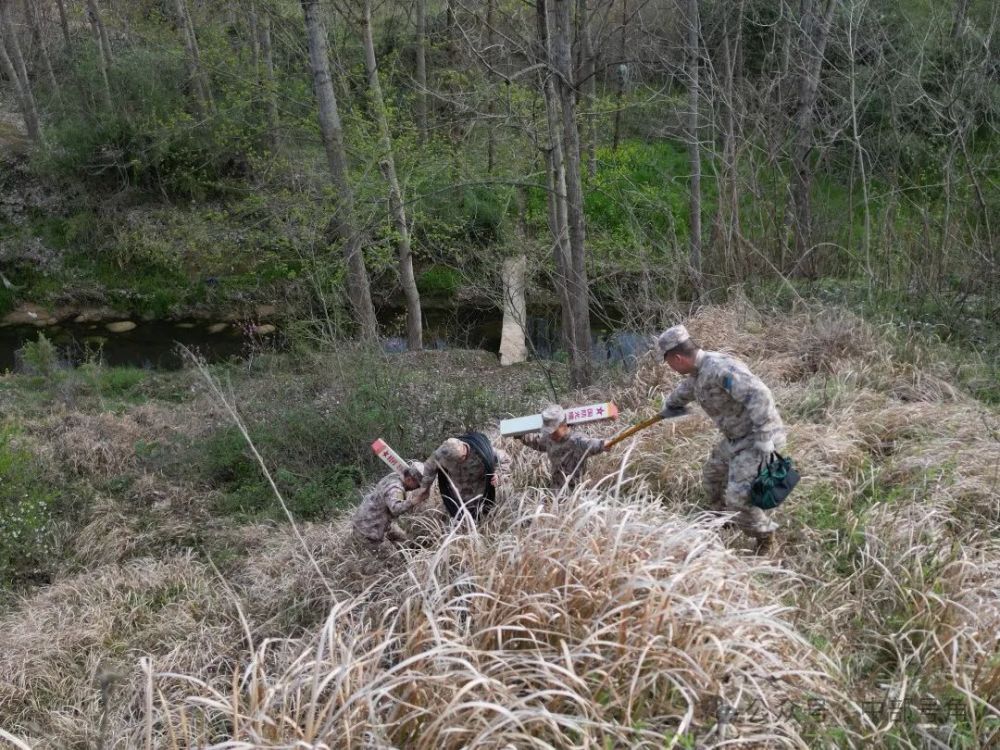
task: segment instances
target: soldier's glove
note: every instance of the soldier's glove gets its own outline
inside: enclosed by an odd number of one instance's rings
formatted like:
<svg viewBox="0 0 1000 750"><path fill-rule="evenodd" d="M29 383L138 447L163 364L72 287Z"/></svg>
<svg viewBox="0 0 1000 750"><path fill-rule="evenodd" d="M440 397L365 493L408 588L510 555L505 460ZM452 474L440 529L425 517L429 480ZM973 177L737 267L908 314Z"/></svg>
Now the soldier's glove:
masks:
<svg viewBox="0 0 1000 750"><path fill-rule="evenodd" d="M668 419L679 417L687 414L687 407L683 406L664 406L660 413L661 417Z"/></svg>
<svg viewBox="0 0 1000 750"><path fill-rule="evenodd" d="M770 456L774 452L775 448L774 444L772 440L755 442L754 445L755 450L766 458Z"/></svg>

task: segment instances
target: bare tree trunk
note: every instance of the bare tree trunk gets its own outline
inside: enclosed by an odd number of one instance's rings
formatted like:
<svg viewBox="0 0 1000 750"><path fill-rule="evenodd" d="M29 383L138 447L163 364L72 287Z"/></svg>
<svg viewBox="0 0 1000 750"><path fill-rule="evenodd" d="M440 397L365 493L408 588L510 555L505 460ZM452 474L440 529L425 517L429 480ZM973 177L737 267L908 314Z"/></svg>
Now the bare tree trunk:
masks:
<svg viewBox="0 0 1000 750"><path fill-rule="evenodd" d="M492 175L494 169L496 145L495 138L495 130L493 126L493 122L495 111L495 96L489 95L487 103L487 174ZM487 38L487 47L492 60L495 41L494 26L494 6L495 0L487 0L486 28Z"/></svg>
<svg viewBox="0 0 1000 750"><path fill-rule="evenodd" d="M363 11L363 38L369 93L380 133L381 147L380 167L389 185L389 200L394 223L398 236L397 252L399 276L407 306L407 332L408 348L412 351L422 350L422 317L419 293L415 280L412 259L410 234L396 170L392 143L383 96L379 80L372 30L370 0L365 0Z"/></svg>
<svg viewBox="0 0 1000 750"><path fill-rule="evenodd" d="M194 25L190 15L190 12L185 0L179 0L182 4L186 23L189 30L191 42L194 54L194 58L199 75L202 89L207 102L209 111L214 113L215 109L214 98L208 78L205 73L200 57L200 48L198 43ZM202 2L198 2L199 8L204 7Z"/></svg>
<svg viewBox="0 0 1000 750"><path fill-rule="evenodd" d="M556 75L556 89L559 96L562 121L563 151L566 179L567 211L571 257L570 282L576 359L570 362L571 382L574 387L583 387L591 384L592 372L589 309L589 294L586 269L585 228L581 174L581 159L579 133L576 121L576 107L572 66L571 43L571 8L573 0L543 0L547 6L548 34L550 61Z"/></svg>
<svg viewBox="0 0 1000 750"><path fill-rule="evenodd" d="M717 249L724 254L730 276L735 277L738 272L735 243L740 234L740 223L738 197L738 172L736 150L736 70L740 47L745 0L739 0L735 15L735 37L730 36L730 14L726 12L722 44L722 67L723 81L722 90L724 123L722 129L722 172L718 204L713 228Z"/></svg>
<svg viewBox="0 0 1000 750"><path fill-rule="evenodd" d="M626 50L627 4L627 0L622 0L622 18L619 62L617 75L616 106L613 133L613 150L617 151L620 141L620 131L624 91L626 83L626 78L622 71L625 70Z"/></svg>
<svg viewBox="0 0 1000 750"><path fill-rule="evenodd" d="M25 17L28 22L31 32L33 41L36 46L51 87L52 91L58 95L60 88L57 81L45 43L45 41L41 33L37 10L34 0L24 0L24 7Z"/></svg>
<svg viewBox="0 0 1000 750"><path fill-rule="evenodd" d="M185 0L174 0L176 20L178 28L184 42L190 82L195 94L195 100L199 115L203 117L211 112L212 108L209 92L201 70L194 32L187 12Z"/></svg>
<svg viewBox="0 0 1000 750"><path fill-rule="evenodd" d="M690 186L690 213L689 261L691 280L696 296L700 297L702 292L701 229L701 172L699 118L700 97L699 82L699 42L700 24L698 0L687 0L687 51L689 86L689 111L688 115L689 161L691 171Z"/></svg>
<svg viewBox="0 0 1000 750"><path fill-rule="evenodd" d="M442 37L438 31L438 38L442 40L445 54L448 65L454 64L456 55L455 12L453 0L445 0L445 28Z"/></svg>
<svg viewBox="0 0 1000 750"><path fill-rule="evenodd" d="M555 270L555 284L561 307L562 337L564 347L571 361L577 358L571 286L571 253L569 245L568 213L566 194L566 181L559 106L552 70L546 70L542 76L542 89L546 112L549 140L547 155L548 201L548 221L553 240L553 251ZM541 48L540 58L547 59L547 39L548 35L545 0L537 0L536 6L538 31Z"/></svg>
<svg viewBox="0 0 1000 750"><path fill-rule="evenodd" d="M98 43L104 60L105 67L110 70L114 58L108 35L101 15L98 9L96 0L87 0L87 7L89 20L95 30L98 39Z"/></svg>
<svg viewBox="0 0 1000 750"><path fill-rule="evenodd" d="M861 180L864 222L863 238L862 239L865 270L868 277L869 293L873 288L875 279L872 265L871 250L871 214L865 149L863 148L858 120L858 110L860 105L857 96L855 61L857 28L863 19L863 6L860 11L859 18L855 18L856 5L852 4L849 10L847 38L849 66L849 99L852 137ZM851 211L851 223L853 227L853 211Z"/></svg>
<svg viewBox="0 0 1000 750"><path fill-rule="evenodd" d="M27 76L23 58L14 28L9 23L8 9L6 3L0 3L0 66L13 85L19 102L29 136L36 145L45 145L41 128L39 115L31 87L31 83Z"/></svg>
<svg viewBox="0 0 1000 750"><path fill-rule="evenodd" d="M331 80L325 28L320 15L319 0L301 0L305 23L314 88L318 103L319 122L333 184L338 193L336 207L330 222L334 232L342 242L347 268L346 290L364 341L373 342L377 339L377 323L370 291L370 284L361 247L360 236L353 226L354 196L347 177L347 162L335 92Z"/></svg>
<svg viewBox="0 0 1000 750"><path fill-rule="evenodd" d="M581 75L583 79L583 85L585 108L588 112L585 117L585 123L586 141L584 147L589 176L593 177L596 173L597 164L596 159L596 116L593 111L595 107L596 97L596 69L593 49L589 15L587 7L587 0L579 0L577 9L580 34Z"/></svg>
<svg viewBox="0 0 1000 750"><path fill-rule="evenodd" d="M260 63L261 59L260 44L260 25L255 2L250 0L247 7L249 34L251 49L252 63L255 77L258 82L261 80Z"/></svg>
<svg viewBox="0 0 1000 750"><path fill-rule="evenodd" d="M428 112L427 89L426 48L426 6L427 0L416 0L416 81L418 89L417 94L416 109L419 141L422 145L428 141Z"/></svg>
<svg viewBox="0 0 1000 750"><path fill-rule="evenodd" d="M557 102L554 89L546 94L546 106L549 111L549 132L550 144L547 155L549 197L548 204L548 221L553 240L553 255L556 272L556 289L560 301L563 344L571 360L575 355L575 332L573 322L573 306L570 289L570 258L566 198L565 174L561 141L558 130L558 119Z"/></svg>
<svg viewBox="0 0 1000 750"><path fill-rule="evenodd" d="M71 39L68 21L68 17L66 12L64 0L56 0L57 7L63 36L67 54L71 51Z"/></svg>
<svg viewBox="0 0 1000 750"><path fill-rule="evenodd" d="M951 34L952 39L955 40L961 36L965 23L969 0L956 0L955 5L955 9Z"/></svg>
<svg viewBox="0 0 1000 750"><path fill-rule="evenodd" d="M105 46L106 34L101 17L95 0L87 0L87 16L98 51L98 57L103 84L102 95L106 109L109 111L113 110L113 104L110 85L110 71L112 60L110 53L110 45Z"/></svg>
<svg viewBox="0 0 1000 750"><path fill-rule="evenodd" d="M812 168L809 162L814 142L812 130L821 72L833 14L837 0L825 0L826 4L822 17L817 17L816 0L803 0L802 31L800 39L800 54L803 61L793 139L791 200L793 204L795 237L796 267L800 266L811 249L811 195Z"/></svg>
<svg viewBox="0 0 1000 750"><path fill-rule="evenodd" d="M266 93L268 113L268 141L272 150L277 149L280 143L279 118L271 37L271 20L269 11L265 11L261 19L261 34L260 39L263 68L264 86Z"/></svg>

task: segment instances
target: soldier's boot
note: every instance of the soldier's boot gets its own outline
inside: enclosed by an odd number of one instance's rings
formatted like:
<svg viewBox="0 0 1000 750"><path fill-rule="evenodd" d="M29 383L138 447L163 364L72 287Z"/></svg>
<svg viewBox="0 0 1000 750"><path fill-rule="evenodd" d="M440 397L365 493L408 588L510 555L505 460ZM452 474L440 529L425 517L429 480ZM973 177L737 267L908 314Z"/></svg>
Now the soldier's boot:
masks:
<svg viewBox="0 0 1000 750"><path fill-rule="evenodd" d="M385 538L391 544L392 548L397 549L406 546L410 546L411 538L407 533L394 522L392 522L387 530Z"/></svg>
<svg viewBox="0 0 1000 750"><path fill-rule="evenodd" d="M756 536L755 541L754 552L759 555L765 555L775 550L776 544L773 531L772 533Z"/></svg>
<svg viewBox="0 0 1000 750"><path fill-rule="evenodd" d="M778 524L767 518L761 509L750 505L746 505L740 509L733 520L746 535L757 541L759 548L764 542L764 547L769 548L774 533L778 528ZM729 503L731 508L733 504Z"/></svg>
<svg viewBox="0 0 1000 750"><path fill-rule="evenodd" d="M407 540L410 536L394 522L389 525L385 535L385 538L390 541L396 543Z"/></svg>

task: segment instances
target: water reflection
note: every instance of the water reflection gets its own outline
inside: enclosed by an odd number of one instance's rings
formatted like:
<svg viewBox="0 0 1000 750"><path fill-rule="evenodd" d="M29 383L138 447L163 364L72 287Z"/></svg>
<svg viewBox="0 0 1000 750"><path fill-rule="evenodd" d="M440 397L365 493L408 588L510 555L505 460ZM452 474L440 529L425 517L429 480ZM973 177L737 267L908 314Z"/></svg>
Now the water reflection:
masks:
<svg viewBox="0 0 1000 750"><path fill-rule="evenodd" d="M497 310L459 309L429 310L424 313L424 348L439 350L453 348L481 349L498 353L501 339L502 317ZM638 358L650 348L652 341L648 334L627 330L612 330L595 322L592 326L591 345L593 362L633 368ZM529 315L526 325L529 355L538 359L566 359L557 311L546 314ZM388 352L406 352L406 341L404 336L388 336L383 341L383 349Z"/></svg>
<svg viewBox="0 0 1000 750"><path fill-rule="evenodd" d="M66 324L44 328L21 326L0 328L0 373L18 368L17 351L26 343L36 341L40 331L55 344L67 365L75 365L99 355L108 365L125 365L156 370L168 370L182 367L184 360L178 344L199 352L210 362L248 356L261 348L281 347L283 343L282 332L269 330L262 336L253 327L230 323L209 324L204 321L138 322L135 328L118 333L110 332L105 324ZM458 348L483 350L499 353L503 317L499 310L467 306L424 310L424 345L426 349L439 350ZM616 330L595 322L592 331L593 360L597 363L631 368L637 358L649 348L652 339L636 331ZM562 343L558 310L542 309L529 314L526 326L530 357L540 359L566 359ZM383 349L388 352L406 352L405 316L401 311L389 310L379 316L383 331L390 334L383 339Z"/></svg>

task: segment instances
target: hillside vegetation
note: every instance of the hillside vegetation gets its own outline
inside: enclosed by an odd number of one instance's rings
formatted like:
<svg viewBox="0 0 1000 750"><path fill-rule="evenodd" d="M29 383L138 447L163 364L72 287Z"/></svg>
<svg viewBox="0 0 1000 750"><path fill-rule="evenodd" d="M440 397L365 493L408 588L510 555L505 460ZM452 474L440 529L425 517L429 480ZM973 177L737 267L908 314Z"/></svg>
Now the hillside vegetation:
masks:
<svg viewBox="0 0 1000 750"><path fill-rule="evenodd" d="M771 748L1000 748L1000 177L998 152L1000 4L986 0L678 0L663 3L626 0L0 0L0 356L15 372L0 372L0 745L32 750L185 750ZM414 543L382 561L358 554L347 519L384 469L369 448L380 437L408 458L426 458L445 437L496 425L549 404L615 400L629 422L652 414L678 380L643 344L681 320L706 347L736 353L772 388L803 482L774 515L781 525L774 548L758 552L703 504L702 465L718 435L701 411L651 428L591 462L590 485L553 498L541 458L514 443L496 511L479 527L449 524L438 497L407 519ZM521 308L503 352L529 350L529 361L501 368L493 352L434 348L483 345ZM109 362L159 363L175 336L210 353L210 363L183 349L178 372L109 366ZM623 425L598 423L586 431L607 437Z"/></svg>
<svg viewBox="0 0 1000 750"><path fill-rule="evenodd" d="M619 0L590 0L574 8L572 48L588 278L597 304L624 303L648 314L658 301L693 298L691 242L702 243L701 295L718 302L732 283L771 282L777 275L838 280L890 310L922 300L915 313L961 331L963 320L996 317L996 172L995 8L980 0L954 4L849 0L833 4L812 110L801 93L821 4L701 3L697 50L686 51L687 13L661 6L630 8ZM28 302L54 307L106 306L119 314L158 318L245 312L276 301L292 319L324 308L346 333L354 332L343 287L342 241L329 224L345 189L332 185L317 116L301 2L289 0L95 4L108 39L96 42L84 3L61 0L68 16L64 34L52 2L27 13L12 6L8 22L21 47L40 122L39 138L30 139L13 84L0 109L5 144L0 182L0 265L10 284L0 288L0 315ZM425 23L417 29L411 3L371 3L373 44L390 141L382 143L363 48L359 3L321 3L334 86L342 121L347 183L376 301L398 298L397 233L380 164L392 157L404 200L420 294L452 297L457 284L435 285L443 272L458 274L457 285L491 286L504 257L524 252L533 258L533 283L542 299L555 291L547 174L555 136L547 119L546 60L538 48L536 10L529 5L490 0L484 7L420 0ZM691 105L691 55L700 62L699 98ZM703 176L697 189L691 180L695 163ZM423 54L426 81L414 66ZM694 105L696 134L687 118Z"/></svg>
<svg viewBox="0 0 1000 750"><path fill-rule="evenodd" d="M783 526L777 549L758 557L719 519L701 513L700 465L716 436L702 414L660 425L595 461L592 484L569 497L549 495L538 456L510 443L513 463L497 512L480 529L446 525L435 502L410 523L422 543L381 565L359 558L346 540L350 491L333 502L331 471L374 477L363 439L383 433L372 424L342 425L335 404L356 401L346 364L361 356L365 372L408 373L430 404L392 436L408 455L423 455L443 434L546 403L545 379L533 364L501 370L473 354L380 355L377 369L363 353L321 353L291 369L214 370L226 402L213 395L199 371L145 377L127 386L105 372L73 401L37 400L18 375L2 381L5 412L19 414L24 429L5 440L8 460L36 462L31 487L67 487L66 499L35 497L79 519L79 531L55 516L36 573L45 577L8 602L0 623L0 725L33 748L340 747L710 747L732 742L751 747L990 747L1000 736L1000 491L1000 413L959 386L978 365L953 349L930 346L830 307L767 315L743 304L705 308L686 321L694 337L744 357L774 390L804 482L776 515ZM645 359L633 375L608 375L600 387L560 399L613 398L629 417L649 413L676 377ZM261 475L237 440L222 463L227 402L236 405L298 523L288 524L273 495L256 494ZM465 391L460 372L496 383L488 396ZM411 402L405 392L364 401L389 410ZM308 486L322 487L317 507L306 504ZM317 415L314 426L290 430L309 413Z"/></svg>

